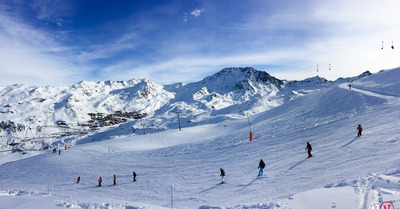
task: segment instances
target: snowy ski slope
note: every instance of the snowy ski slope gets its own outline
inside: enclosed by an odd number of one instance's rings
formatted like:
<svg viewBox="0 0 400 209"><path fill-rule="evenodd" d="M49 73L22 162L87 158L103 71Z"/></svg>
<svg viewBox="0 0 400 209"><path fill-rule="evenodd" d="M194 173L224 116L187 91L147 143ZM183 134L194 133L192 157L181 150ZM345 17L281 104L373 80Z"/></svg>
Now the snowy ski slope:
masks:
<svg viewBox="0 0 400 209"><path fill-rule="evenodd" d="M265 209L280 208L308 209L312 208L369 209L371 204L391 201L396 209L400 208L400 68L382 72L352 83L352 90L345 84L336 85L290 100L275 108L250 118L255 139L249 143L249 129L247 120L229 120L217 123L145 135L112 137L108 140L75 144L59 155L44 151L40 155L0 165L0 208L139 208L261 208ZM257 177L260 158L267 164L263 176ZM307 159L306 142L311 142L314 157ZM220 184L219 168L226 170L226 184ZM363 136L357 138L356 128L359 123L364 127ZM138 173L137 182L132 182L132 171ZM97 179L103 177L103 187L97 187ZM117 185L112 185L113 175L117 175ZM77 176L81 177L80 183L76 184Z"/></svg>

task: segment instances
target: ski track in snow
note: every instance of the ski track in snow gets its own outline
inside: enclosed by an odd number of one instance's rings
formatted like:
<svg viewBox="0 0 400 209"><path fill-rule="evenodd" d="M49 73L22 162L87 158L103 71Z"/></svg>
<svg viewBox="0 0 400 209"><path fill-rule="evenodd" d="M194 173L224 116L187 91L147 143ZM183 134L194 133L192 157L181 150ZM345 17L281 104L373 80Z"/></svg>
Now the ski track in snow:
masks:
<svg viewBox="0 0 400 209"><path fill-rule="evenodd" d="M375 92L370 91L370 84L361 80L354 83L351 90L344 84L320 90L289 101L280 106L251 118L255 140L250 143L247 119L227 121L222 124L185 128L180 132L174 130L143 136L128 136L72 146L69 150L54 154L45 151L36 156L0 165L0 208L130 208L172 208L196 208L207 209L218 208L307 209L311 208L366 209L374 202L392 201L396 209L400 208L400 156L397 152L400 148L400 136L399 123L400 103L399 96L392 93L384 94L384 87ZM257 167L260 159L266 161L265 176L257 177L258 171ZM312 144L314 157L306 159L307 153L304 149L308 140ZM220 184L219 168L225 168L227 184ZM363 136L355 138L356 126L360 123L364 126ZM132 171L138 173L137 182L132 182ZM97 187L97 181L100 176L104 179L102 187ZM117 177L117 185L111 185L114 173ZM81 176L81 182L76 184L77 176ZM17 153L9 156L19 158Z"/></svg>

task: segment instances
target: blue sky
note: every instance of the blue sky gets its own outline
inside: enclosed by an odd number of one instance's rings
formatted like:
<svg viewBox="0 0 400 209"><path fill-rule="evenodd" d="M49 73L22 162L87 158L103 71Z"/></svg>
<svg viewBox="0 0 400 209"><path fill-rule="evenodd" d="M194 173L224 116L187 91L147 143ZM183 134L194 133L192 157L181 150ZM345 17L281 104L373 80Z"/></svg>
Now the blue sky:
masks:
<svg viewBox="0 0 400 209"><path fill-rule="evenodd" d="M0 5L0 86L10 85L15 83L40 86L51 85L71 85L83 80L91 81L140 79L145 78L163 84L198 81L217 72L225 67L253 67L259 70L263 70L281 79L302 79L318 75L330 79L357 75L366 70L374 72L400 66L400 14L397 10L400 6L400 1L394 0L377 1L373 0L339 0L335 1L313 0L257 0L239 1L217 0L187 0L154 1L144 0L1 0ZM393 40L395 50L390 49ZM384 40L384 50L380 49Z"/></svg>

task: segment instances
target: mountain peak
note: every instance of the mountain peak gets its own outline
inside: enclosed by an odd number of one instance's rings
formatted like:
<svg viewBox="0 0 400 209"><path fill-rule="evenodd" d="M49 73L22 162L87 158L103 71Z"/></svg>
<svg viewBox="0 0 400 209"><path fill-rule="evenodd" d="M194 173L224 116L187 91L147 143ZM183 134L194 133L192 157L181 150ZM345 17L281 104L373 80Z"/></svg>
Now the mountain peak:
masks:
<svg viewBox="0 0 400 209"><path fill-rule="evenodd" d="M221 70L215 74L209 77L231 76L235 76L236 78L240 78L247 79L254 75L264 71L259 71L251 67L229 67ZM265 74L269 75L268 73L264 72Z"/></svg>
<svg viewBox="0 0 400 209"><path fill-rule="evenodd" d="M370 76L373 74L371 72L367 70L368 71L363 72L362 74L358 75L358 78L362 78L365 77Z"/></svg>
<svg viewBox="0 0 400 209"><path fill-rule="evenodd" d="M202 80L202 84L208 82L214 83L214 86L221 86L230 87L233 89L242 89L259 84L272 85L279 89L283 88L284 82L270 75L264 71L259 71L251 67L228 67L230 68L225 68L213 75L206 78Z"/></svg>

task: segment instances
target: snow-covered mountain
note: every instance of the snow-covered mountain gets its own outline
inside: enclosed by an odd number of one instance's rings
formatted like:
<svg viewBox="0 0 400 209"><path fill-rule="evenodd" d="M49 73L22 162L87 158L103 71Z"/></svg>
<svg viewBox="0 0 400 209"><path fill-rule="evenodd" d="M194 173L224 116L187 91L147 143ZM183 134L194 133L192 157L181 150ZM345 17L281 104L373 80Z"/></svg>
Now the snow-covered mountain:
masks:
<svg viewBox="0 0 400 209"><path fill-rule="evenodd" d="M100 131L109 130L101 127L109 127L122 126L125 131L116 130L115 135L126 134L131 131L137 133L136 130L146 128L148 132L157 132L177 127L177 114L179 110L183 127L222 121L231 118L244 118L248 115L254 115L276 107L291 99L337 83L353 80L371 74L367 73L356 78L342 79L332 82L320 77L309 78L303 81L283 81L276 78L263 71L259 71L249 67L245 68L226 68L217 73L198 82L187 84L162 85L145 79L141 80L133 79L126 81L109 81L95 82L83 81L72 86L38 87L20 85L12 85L0 89L0 132L2 149L10 149L25 150L27 141L35 141L38 145L33 149L39 149L43 146L50 147L52 143L64 140L76 140L90 135L100 127ZM12 147L6 145L11 143L19 145ZM95 136L100 140L99 136Z"/></svg>
<svg viewBox="0 0 400 209"><path fill-rule="evenodd" d="M208 78L196 83L184 85L161 86L164 91L175 96L146 119L138 120L144 122L157 117L176 115L175 111L186 104L203 106L204 113L197 115L198 122L183 126L182 131L177 130L177 120L164 120L166 130L144 135L141 131L132 132L131 126L137 121L126 114L128 121L114 126L101 127L97 130L89 129L87 134L74 138L70 136L56 138L52 146L60 150L60 154L48 150L17 152L0 156L0 208L85 208L116 209L149 208L252 209L299 209L322 208L359 209L382 208L399 209L400 203L400 156L397 152L400 148L400 90L400 68L381 72L351 81L351 90L346 83L329 82L317 77L303 82L284 82L284 87L272 85L264 90L275 95L270 100L280 100L282 104L257 114L256 103L247 108L240 106L244 112L231 108L208 107L208 100L202 101L193 95L205 86L204 95L211 95L215 92L224 97L230 96L245 101L258 93L249 91L245 97L236 96L249 90L235 88L235 82L229 85L230 90L225 92L221 86L215 89L211 87L218 84L199 85L202 81L209 82ZM28 101L34 104L41 103L38 99L28 100L30 93L35 94L30 87L20 87L28 90L25 95L19 91L21 104L10 102L5 105L11 111L21 111L17 107ZM263 176L257 177L260 158L267 164ZM226 171L226 183L220 184L220 167ZM307 158L306 142L312 143L312 158ZM67 103L64 98L55 93L53 98L42 98L46 101L58 99ZM59 123L56 129L70 130L70 124ZM356 137L358 123L364 128L361 137ZM249 141L249 121L255 140ZM64 94L69 96L72 88L58 87L65 88ZM49 130L54 127L41 127L41 134ZM132 181L132 171L137 173L137 182ZM97 186L99 177L104 178L102 187ZM114 174L117 178L116 185L112 184ZM134 94L140 97L149 97L144 94ZM68 150L64 150L64 145L69 146ZM90 119L101 116L96 114ZM248 122L246 112L250 115ZM76 183L78 176L81 182ZM313 89L310 83L315 84ZM116 115L125 115L121 112Z"/></svg>

